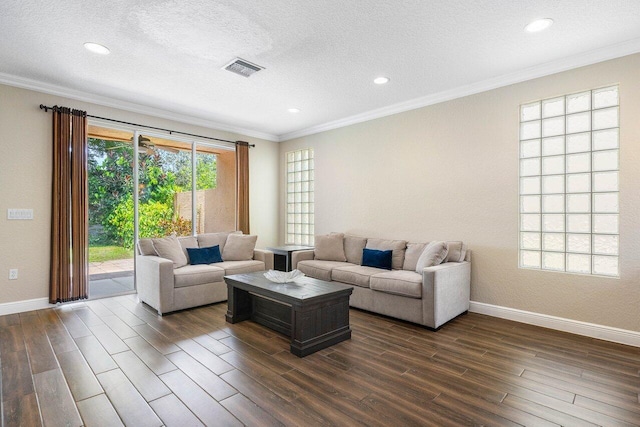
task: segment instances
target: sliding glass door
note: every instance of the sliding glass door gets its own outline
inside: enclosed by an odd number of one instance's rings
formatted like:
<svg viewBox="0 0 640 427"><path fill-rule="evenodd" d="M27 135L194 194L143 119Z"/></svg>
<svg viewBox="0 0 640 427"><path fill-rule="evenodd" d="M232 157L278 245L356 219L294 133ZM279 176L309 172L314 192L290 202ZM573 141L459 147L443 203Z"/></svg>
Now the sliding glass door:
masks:
<svg viewBox="0 0 640 427"><path fill-rule="evenodd" d="M90 227L89 268L89 298L108 296L135 291L134 250L138 239L161 237L174 233L180 237L210 232L235 230L235 153L231 148L177 139L170 136L150 134L91 125L89 129L89 219Z"/></svg>
<svg viewBox="0 0 640 427"><path fill-rule="evenodd" d="M134 151L131 132L122 132L100 127L91 127L88 144L89 236L89 298L95 298L134 291L134 257L133 253L134 241L133 227Z"/></svg>

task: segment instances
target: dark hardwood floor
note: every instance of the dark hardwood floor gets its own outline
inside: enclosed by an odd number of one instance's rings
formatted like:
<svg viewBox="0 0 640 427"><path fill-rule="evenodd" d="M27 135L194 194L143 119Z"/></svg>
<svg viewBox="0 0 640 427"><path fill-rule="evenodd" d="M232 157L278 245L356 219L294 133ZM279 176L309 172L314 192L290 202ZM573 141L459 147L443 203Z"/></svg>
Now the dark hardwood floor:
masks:
<svg viewBox="0 0 640 427"><path fill-rule="evenodd" d="M454 320L435 333L418 326L351 309L352 339L301 359L291 354L287 338L250 321L232 325L225 323L226 302L160 317L130 295L66 305L59 308L0 317L0 352L3 426L12 426L198 426L254 425L265 426L361 425L382 426L524 425L529 426L640 425L640 349L470 313Z"/></svg>

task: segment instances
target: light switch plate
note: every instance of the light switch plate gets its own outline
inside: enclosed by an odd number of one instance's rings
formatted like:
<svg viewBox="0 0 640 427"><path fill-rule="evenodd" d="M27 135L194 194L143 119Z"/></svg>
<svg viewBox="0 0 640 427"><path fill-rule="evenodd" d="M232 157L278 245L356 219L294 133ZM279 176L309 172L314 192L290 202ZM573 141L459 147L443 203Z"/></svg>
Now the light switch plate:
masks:
<svg viewBox="0 0 640 427"><path fill-rule="evenodd" d="M17 280L18 278L18 269L10 269L9 272L9 280Z"/></svg>
<svg viewBox="0 0 640 427"><path fill-rule="evenodd" d="M32 220L34 217L33 209L8 209L7 219L12 220Z"/></svg>

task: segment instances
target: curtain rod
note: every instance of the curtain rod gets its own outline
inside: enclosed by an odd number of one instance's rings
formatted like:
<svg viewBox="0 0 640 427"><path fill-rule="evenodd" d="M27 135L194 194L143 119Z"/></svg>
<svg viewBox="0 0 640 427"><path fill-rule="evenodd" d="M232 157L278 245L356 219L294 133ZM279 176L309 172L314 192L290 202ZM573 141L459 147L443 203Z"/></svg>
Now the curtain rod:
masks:
<svg viewBox="0 0 640 427"><path fill-rule="evenodd" d="M205 139L218 141L230 143L237 145L246 145L250 147L255 147L255 144L250 144L244 141L233 141L211 137L194 134L178 131L157 127L145 125L113 119L86 114L87 117L99 119L113 122L117 123L124 124L156 130L167 132L171 135L176 134L201 138ZM57 111L57 110L66 107L52 106L54 107L47 106L40 104L39 108L47 112L50 110Z"/></svg>

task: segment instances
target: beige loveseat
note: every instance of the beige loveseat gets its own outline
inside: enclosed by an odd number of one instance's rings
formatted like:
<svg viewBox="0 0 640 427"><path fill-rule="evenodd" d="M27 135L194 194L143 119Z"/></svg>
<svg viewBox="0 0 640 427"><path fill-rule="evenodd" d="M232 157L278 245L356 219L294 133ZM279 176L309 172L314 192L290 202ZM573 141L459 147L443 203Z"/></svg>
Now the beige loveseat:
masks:
<svg viewBox="0 0 640 427"><path fill-rule="evenodd" d="M292 266L308 276L328 281L336 281L353 286L353 292L350 299L350 306L420 324L435 330L448 321L469 310L470 294L471 251L461 242L438 242L443 249L434 257L422 256L429 244L421 243L409 243L403 240L384 240L332 233L329 238L336 239L335 235L341 236L343 253L339 249L339 244L329 251L319 248L317 235L315 250L298 251L293 253ZM392 250L392 269L390 270L361 265L364 249ZM418 262L428 266L421 269ZM431 250L436 242L432 242Z"/></svg>
<svg viewBox="0 0 640 427"><path fill-rule="evenodd" d="M248 273L273 269L273 252L255 249L256 236L244 235L240 232L203 233L197 236L179 237L171 236L160 239L140 239L138 246L138 255L136 259L136 278L138 295L140 300L157 310L159 314L227 300L227 287L224 279L225 275ZM218 245L223 262L193 265L189 263L187 248L207 248Z"/></svg>

